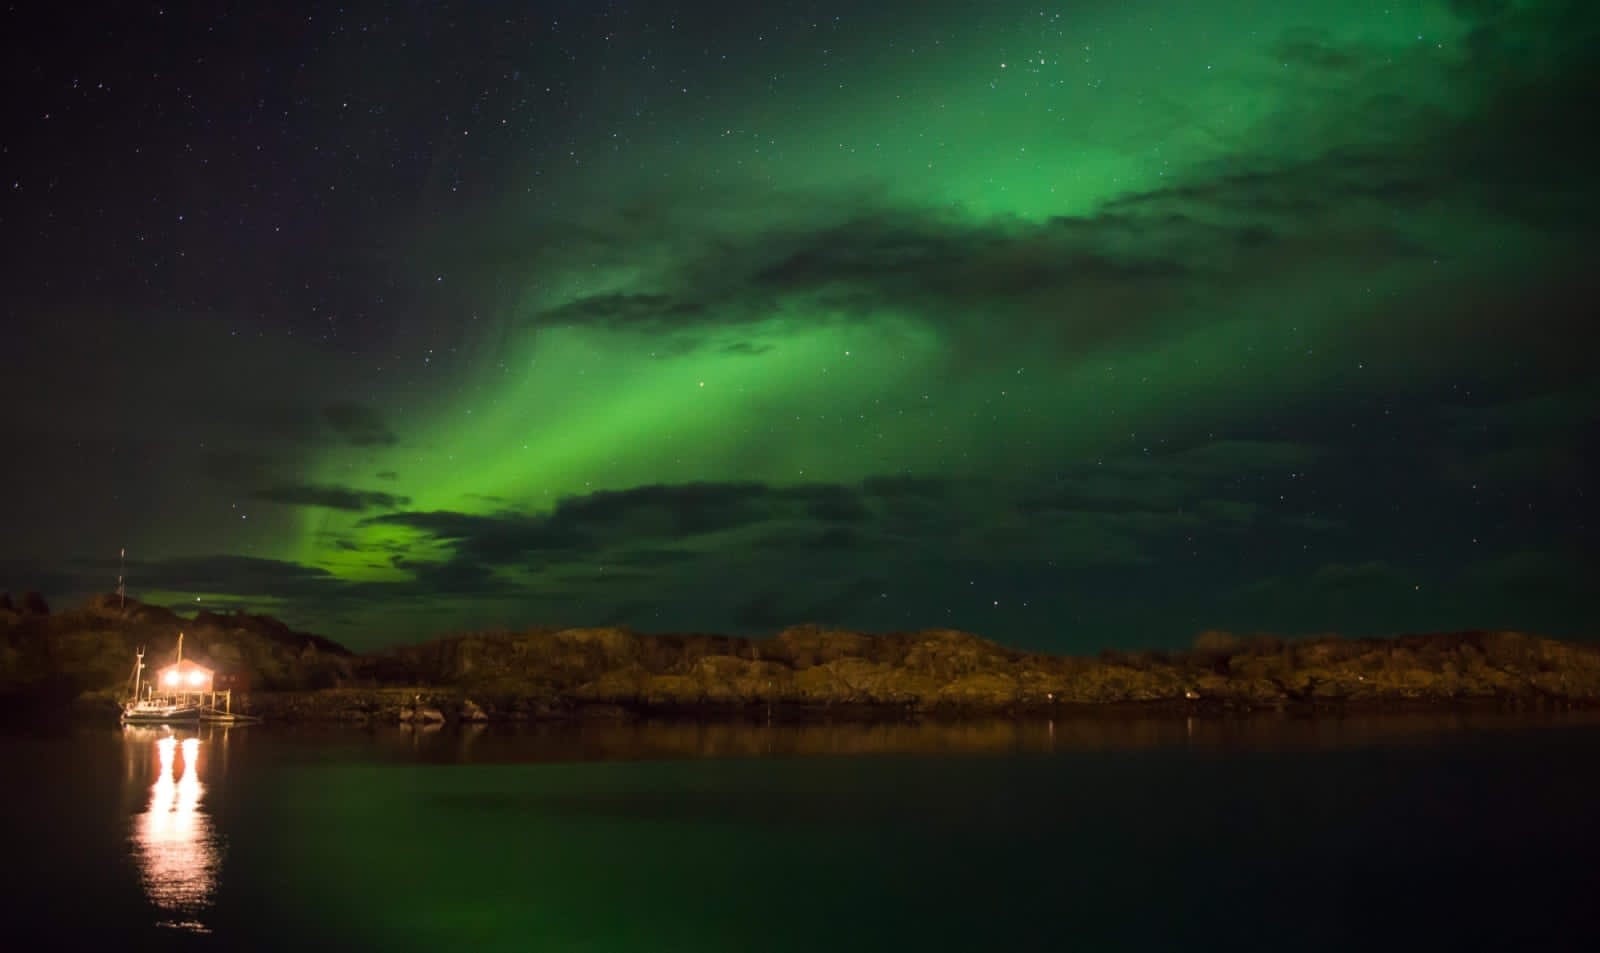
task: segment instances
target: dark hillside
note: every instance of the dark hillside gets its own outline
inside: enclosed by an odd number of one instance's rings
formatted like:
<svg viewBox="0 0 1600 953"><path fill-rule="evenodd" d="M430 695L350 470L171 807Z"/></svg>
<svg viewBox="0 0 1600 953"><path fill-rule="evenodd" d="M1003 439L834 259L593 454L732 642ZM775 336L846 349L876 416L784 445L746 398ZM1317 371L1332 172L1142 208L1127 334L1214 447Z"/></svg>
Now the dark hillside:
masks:
<svg viewBox="0 0 1600 953"><path fill-rule="evenodd" d="M797 626L765 639L699 634L645 635L618 628L547 629L457 635L358 657L327 638L299 632L270 617L202 612L192 618L134 601L119 609L114 597L97 597L83 607L56 613L0 608L0 695L12 708L62 704L81 697L109 701L126 686L136 647L143 646L153 667L170 660L180 630L186 656L214 669L242 694L240 705L270 716L354 719L411 717L522 718L605 712L705 713L788 710L842 713L973 712L1001 713L1112 705L1223 709L1504 703L1565 706L1600 704L1600 647L1514 632L1452 632L1377 639L1242 637L1220 632L1202 633L1188 652L1103 652L1094 657L1057 656L1009 649L969 633L941 629L872 635L817 626Z"/></svg>

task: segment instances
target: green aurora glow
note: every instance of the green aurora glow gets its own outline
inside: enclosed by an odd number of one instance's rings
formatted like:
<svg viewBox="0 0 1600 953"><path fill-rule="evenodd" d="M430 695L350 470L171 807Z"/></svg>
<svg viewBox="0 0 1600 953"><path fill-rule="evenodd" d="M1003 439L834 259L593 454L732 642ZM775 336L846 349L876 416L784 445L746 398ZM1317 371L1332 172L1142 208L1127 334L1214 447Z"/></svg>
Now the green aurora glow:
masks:
<svg viewBox="0 0 1600 953"><path fill-rule="evenodd" d="M1499 548L1470 558L1431 539L1458 518L1428 501L1459 498L1506 453L1533 452L1544 462L1498 482L1510 509L1554 475L1582 440L1564 428L1539 448L1497 446L1467 460L1425 438L1450 413L1497 414L1551 392L1566 416L1595 402L1593 379L1559 343L1568 312L1553 308L1545 337L1530 332L1524 303L1581 273L1572 223L1594 208L1589 174L1522 105L1572 90L1594 18L1572 3L1094 2L1058 10L1014 3L933 3L764 18L753 12L617 13L603 33L541 39L568 52L557 66L487 41L499 97L450 114L413 202L387 204L357 232L410 280L417 314L359 356L321 363L310 340L261 359L316 397L377 409L382 438L326 441L270 473L288 486L224 551L306 573L285 586L173 581L148 597L272 608L339 633L544 621L755 629L811 618L867 626L954 624L1034 645L1180 641L1204 625L1379 628L1519 621L1526 601L1405 602L1424 582L1469 588L1499 560L1570 556L1567 531L1470 528ZM317 64L321 81L351 100L375 99L401 54L364 50ZM1284 593L1341 567L1367 571L1376 586L1358 607L1342 595L1301 619ZM152 560L198 559L219 548L201 515L144 546ZM642 490L703 485L732 494L703 524ZM1410 480L1404 444L1451 472L1446 493ZM816 517L828 487L850 495L862 512ZM1398 469L1376 489L1362 475L1385 457ZM1397 430L1384 408L1427 405ZM1416 521L1402 526L1383 500L1403 499ZM1523 361L1498 360L1510 338L1525 342ZM1163 606L1129 605L1129 593L1155 591ZM876 493L887 479L932 490ZM761 487L758 517L738 487Z"/></svg>

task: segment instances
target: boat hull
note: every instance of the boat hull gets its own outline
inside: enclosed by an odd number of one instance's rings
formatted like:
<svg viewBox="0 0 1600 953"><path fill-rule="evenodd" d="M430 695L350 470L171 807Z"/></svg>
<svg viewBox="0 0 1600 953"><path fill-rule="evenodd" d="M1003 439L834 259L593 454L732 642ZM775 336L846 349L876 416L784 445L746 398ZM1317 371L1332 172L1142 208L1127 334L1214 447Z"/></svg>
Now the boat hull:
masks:
<svg viewBox="0 0 1600 953"><path fill-rule="evenodd" d="M122 721L126 724L158 725L180 723L184 724L199 722L202 717L202 710L195 706L129 706L123 710Z"/></svg>

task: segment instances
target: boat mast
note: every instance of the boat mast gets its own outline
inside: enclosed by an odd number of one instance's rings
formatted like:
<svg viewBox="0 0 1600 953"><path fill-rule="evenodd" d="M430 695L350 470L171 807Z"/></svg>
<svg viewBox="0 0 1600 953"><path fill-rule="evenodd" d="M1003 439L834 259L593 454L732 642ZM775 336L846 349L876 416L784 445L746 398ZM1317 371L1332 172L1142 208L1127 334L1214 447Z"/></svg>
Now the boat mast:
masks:
<svg viewBox="0 0 1600 953"><path fill-rule="evenodd" d="M138 701L141 689L141 676L143 664L144 650L142 646L136 649L136 663L133 675L133 700Z"/></svg>

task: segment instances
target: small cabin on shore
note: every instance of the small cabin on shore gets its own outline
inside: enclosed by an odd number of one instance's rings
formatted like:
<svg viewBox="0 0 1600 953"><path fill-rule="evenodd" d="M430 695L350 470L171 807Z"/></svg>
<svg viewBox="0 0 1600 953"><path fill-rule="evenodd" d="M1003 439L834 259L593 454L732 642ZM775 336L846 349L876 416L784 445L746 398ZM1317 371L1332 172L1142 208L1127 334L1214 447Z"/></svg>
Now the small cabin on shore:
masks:
<svg viewBox="0 0 1600 953"><path fill-rule="evenodd" d="M226 676L219 679L213 669L183 657L183 633L179 632L173 663L154 670L149 678L144 678L144 649L138 648L131 682L133 695L123 705L123 723L164 723L189 717L203 721L241 721L246 719L231 712L231 687Z"/></svg>
<svg viewBox="0 0 1600 953"><path fill-rule="evenodd" d="M169 694L211 693L213 689L215 672L189 659L182 659L155 672L155 684L160 692Z"/></svg>
<svg viewBox="0 0 1600 953"><path fill-rule="evenodd" d="M156 670L149 689L149 698L168 705L193 706L214 713L231 713L232 680L226 675L218 675L214 670L189 659L181 658L181 634L178 649L180 657L173 663Z"/></svg>

